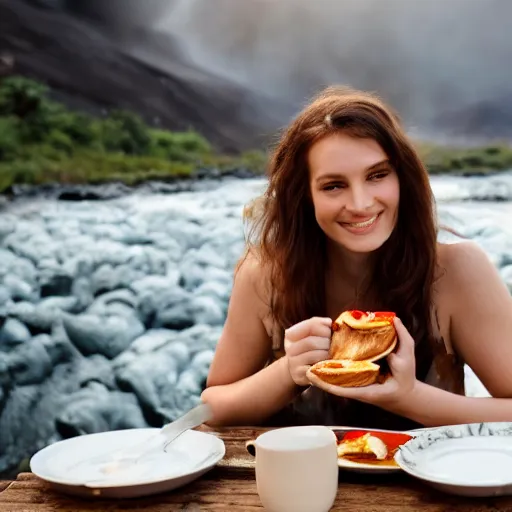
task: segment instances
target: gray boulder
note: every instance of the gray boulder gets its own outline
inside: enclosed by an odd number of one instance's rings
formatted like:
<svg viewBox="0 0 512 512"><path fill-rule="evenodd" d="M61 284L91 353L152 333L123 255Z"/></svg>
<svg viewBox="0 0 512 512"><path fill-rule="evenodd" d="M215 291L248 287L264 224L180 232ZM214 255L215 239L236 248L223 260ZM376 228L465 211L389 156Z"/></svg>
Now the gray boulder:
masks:
<svg viewBox="0 0 512 512"><path fill-rule="evenodd" d="M63 313L63 325L68 336L71 341L84 355L97 354L101 354L110 359L114 358L129 347L133 340L142 334L145 329L143 325L138 318L134 315L130 317L118 315L106 316L101 316L89 314L71 315Z"/></svg>

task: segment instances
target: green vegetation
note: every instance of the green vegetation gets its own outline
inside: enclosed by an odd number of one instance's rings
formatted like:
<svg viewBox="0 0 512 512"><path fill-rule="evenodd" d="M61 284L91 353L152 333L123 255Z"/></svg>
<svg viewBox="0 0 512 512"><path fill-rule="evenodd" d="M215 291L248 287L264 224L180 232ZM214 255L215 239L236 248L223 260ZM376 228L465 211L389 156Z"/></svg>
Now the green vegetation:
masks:
<svg viewBox="0 0 512 512"><path fill-rule="evenodd" d="M9 77L0 81L0 193L17 183L38 185L51 182L70 183L96 183L119 181L132 185L153 179L168 180L193 177L196 170L214 168L224 172L234 169L246 169L256 173L263 173L267 156L259 150L235 156L218 154L204 138L194 131L174 132L149 128L135 113L118 110L101 119L70 110L49 98L46 86L23 77ZM460 148L420 144L419 149L431 173L488 173L512 168L512 148L505 145L495 145L478 148Z"/></svg>
<svg viewBox="0 0 512 512"><path fill-rule="evenodd" d="M504 170L512 170L512 147L505 144L495 144L478 147L461 147L439 146L421 143L418 146L419 151L427 166L431 174L438 174L445 173L470 175L473 174L489 174Z"/></svg>
<svg viewBox="0 0 512 512"><path fill-rule="evenodd" d="M264 168L265 159L262 152L250 152L236 156L218 154L204 138L193 131L175 132L149 128L136 114L124 111L112 111L107 117L100 119L81 113L70 111L60 104L49 99L47 89L44 85L22 77L10 77L0 81L0 193L16 183L37 185L50 182L73 183L98 183L112 181L121 181L130 185L153 179L168 180L191 177L197 168L217 168L222 172L238 168L244 168L258 173Z"/></svg>

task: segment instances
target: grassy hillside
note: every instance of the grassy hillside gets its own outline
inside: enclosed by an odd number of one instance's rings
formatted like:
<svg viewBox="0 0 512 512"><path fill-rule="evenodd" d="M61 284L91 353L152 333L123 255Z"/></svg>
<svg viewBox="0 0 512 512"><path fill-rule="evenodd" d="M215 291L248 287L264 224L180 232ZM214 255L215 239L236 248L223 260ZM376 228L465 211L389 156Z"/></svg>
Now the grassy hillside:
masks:
<svg viewBox="0 0 512 512"><path fill-rule="evenodd" d="M44 85L22 77L10 77L0 82L0 193L14 183L39 184L51 182L74 183L98 183L118 180L130 185L152 179L190 178L198 168L218 168L221 172L237 168L244 168L256 171L264 167L264 155L257 152L250 152L236 156L218 154L205 139L193 131L173 132L149 128L137 115L126 111L113 111L101 119L68 110L64 106L49 99L47 89Z"/></svg>
<svg viewBox="0 0 512 512"><path fill-rule="evenodd" d="M265 153L256 151L234 156L218 154L207 141L195 131L173 132L149 128L136 114L124 111L112 111L102 119L94 118L85 114L68 110L64 106L49 99L47 89L44 85L22 77L9 77L0 81L0 193L7 191L12 184L41 184L53 182L70 183L95 183L118 181L132 185L151 179L170 180L178 178L193 178L198 169L215 168L221 173L236 169L247 169L257 173L264 171ZM496 145L479 148L456 148L419 144L420 151L431 173L489 173L512 168L512 149L507 146Z"/></svg>

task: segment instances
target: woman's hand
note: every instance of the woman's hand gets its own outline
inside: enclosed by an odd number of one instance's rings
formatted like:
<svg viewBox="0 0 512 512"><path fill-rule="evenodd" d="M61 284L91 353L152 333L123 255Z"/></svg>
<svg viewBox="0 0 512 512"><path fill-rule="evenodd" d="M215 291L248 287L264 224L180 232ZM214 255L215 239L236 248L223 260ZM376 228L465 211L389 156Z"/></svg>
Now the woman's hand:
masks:
<svg viewBox="0 0 512 512"><path fill-rule="evenodd" d="M363 387L343 387L330 384L324 382L314 374L308 374L309 382L325 391L337 396L354 399L382 407L389 410L393 410L397 407L401 408L416 387L414 341L405 327L399 319L395 317L394 322L398 337L398 346L397 351L388 355L387 360L392 374L383 384L374 384Z"/></svg>
<svg viewBox="0 0 512 512"><path fill-rule="evenodd" d="M305 375L310 366L320 361L328 359L328 353L330 345L332 320L328 318L314 317L296 324L285 331L284 346L289 365L289 370L292 378L295 383L300 386L308 386L311 384Z"/></svg>

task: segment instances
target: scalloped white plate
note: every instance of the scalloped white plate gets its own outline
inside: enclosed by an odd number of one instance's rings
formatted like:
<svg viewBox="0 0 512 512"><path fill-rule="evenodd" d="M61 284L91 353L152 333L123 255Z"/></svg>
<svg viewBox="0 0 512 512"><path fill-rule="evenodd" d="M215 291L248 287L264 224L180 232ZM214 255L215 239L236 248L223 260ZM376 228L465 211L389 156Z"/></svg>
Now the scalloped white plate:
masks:
<svg viewBox="0 0 512 512"><path fill-rule="evenodd" d="M426 430L418 433L416 437L403 445L395 455L396 462L403 470L412 476L424 481L433 487L452 494L478 497L507 495L512 494L512 423L484 423L456 425Z"/></svg>
<svg viewBox="0 0 512 512"><path fill-rule="evenodd" d="M154 451L141 459L140 462L126 470L115 474L105 474L97 463L79 463L117 450L137 446L158 433L161 429L144 428L113 431L79 436L52 444L37 452L30 460L31 471L57 490L78 495L114 498L137 497L173 490L191 482L214 467L225 456L225 446L223 441L215 435L193 430L186 431L169 446L167 451Z"/></svg>

